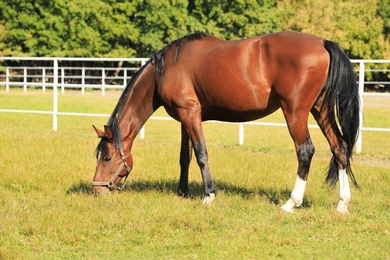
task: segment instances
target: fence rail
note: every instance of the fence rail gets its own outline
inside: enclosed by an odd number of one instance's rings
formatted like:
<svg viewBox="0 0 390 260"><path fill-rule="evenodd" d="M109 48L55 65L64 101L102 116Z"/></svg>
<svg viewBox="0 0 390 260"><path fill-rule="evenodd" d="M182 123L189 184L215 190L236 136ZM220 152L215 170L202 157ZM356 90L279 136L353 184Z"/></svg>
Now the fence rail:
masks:
<svg viewBox="0 0 390 260"><path fill-rule="evenodd" d="M58 111L58 90L60 87L62 94L67 89L80 89L83 95L86 88L100 89L104 97L106 89L124 89L134 73L147 62L146 58L46 58L18 57L0 57L0 61L43 61L52 63L52 66L40 66L36 67L26 66L10 66L3 68L4 73L0 72L0 86L5 86L6 92L9 92L11 87L23 87L24 91L27 91L29 87L34 87L41 88L44 93L48 87L53 89L53 109L49 111L0 109L0 112L19 113L49 114L53 116L53 130L57 131L57 115L74 116L83 116L108 117L108 114L95 114L68 112L62 112ZM363 96L375 96L390 97L390 93L374 93L364 92L364 85L375 85L379 87L390 88L390 81L365 81L365 77L366 73L384 73L388 75L390 69L366 69L366 64L390 64L390 60L350 60L354 64L358 64L358 76L359 93L362 103L359 127L359 136L356 145L356 152L360 153L362 149L362 131L390 132L390 128L383 128L363 127L362 114L364 105ZM122 62L117 68L100 66L94 67L85 67L59 66L64 62ZM238 125L239 129L238 141L241 146L244 142L244 125L273 126L287 126L283 123L246 122L244 123L232 123ZM152 116L150 120L172 120L171 118L159 117ZM142 139L145 136L144 127L139 134ZM309 125L310 128L318 128L318 125ZM34 73L27 73L32 70ZM122 65L126 62L126 66Z"/></svg>
<svg viewBox="0 0 390 260"><path fill-rule="evenodd" d="M31 87L40 87L44 93L48 87L53 89L54 81L58 82L55 85L60 88L62 93L67 89L81 89L81 93L84 94L86 88L100 89L104 97L106 89L124 89L134 73L147 62L147 58L101 58L97 59L91 58L40 58L18 57L0 57L0 60L17 61L43 61L52 63L52 66L9 66L5 67L4 72L0 74L0 85L4 85L7 93L11 87L23 87L25 92ZM68 62L79 62L100 63L93 67L83 66L69 66L60 64ZM117 67L108 67L101 64L104 62L121 62L122 64ZM55 66L57 66L57 70L53 71Z"/></svg>

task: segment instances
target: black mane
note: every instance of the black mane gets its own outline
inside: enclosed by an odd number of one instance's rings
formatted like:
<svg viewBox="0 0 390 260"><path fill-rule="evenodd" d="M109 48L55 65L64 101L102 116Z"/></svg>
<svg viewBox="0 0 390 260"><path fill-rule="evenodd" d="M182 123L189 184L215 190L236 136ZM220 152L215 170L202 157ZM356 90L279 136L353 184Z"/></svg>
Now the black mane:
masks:
<svg viewBox="0 0 390 260"><path fill-rule="evenodd" d="M179 51L180 44L184 38L188 41L187 42L198 40L198 41L202 40L203 36L205 36L205 34L201 33L194 33L196 34L191 34L175 40L166 46L162 49L153 54L152 59L151 59L153 64L155 64L154 72L156 79L163 73L165 66L165 55L168 50L174 45L176 46L174 60L175 63L178 59Z"/></svg>
<svg viewBox="0 0 390 260"><path fill-rule="evenodd" d="M118 149L122 149L122 136L121 131L119 125L119 114L120 112L125 99L132 88L135 82L144 69L151 61L150 59L144 66L143 66L132 76L130 81L122 93L117 104L108 121L106 125L111 128L113 134L115 147ZM97 157L97 155L103 143L103 141L108 141L103 138L102 139L99 143L95 151Z"/></svg>
<svg viewBox="0 0 390 260"><path fill-rule="evenodd" d="M130 81L124 90L117 104L108 121L107 125L111 128L113 135L114 139L114 143L117 149L122 149L122 136L121 131L119 125L119 114L125 99L132 88L135 82L139 76L143 71L150 63L155 64L154 72L156 80L160 76L164 70L165 66L165 55L168 50L174 45L176 46L175 53L174 61L178 60L179 50L180 44L183 39L187 39L187 41L201 40L205 34L201 33L196 33L185 36L172 42L160 50L154 53L149 61L143 66L142 66L134 76L132 76ZM102 145L100 141L96 149L96 155L99 151L99 147Z"/></svg>

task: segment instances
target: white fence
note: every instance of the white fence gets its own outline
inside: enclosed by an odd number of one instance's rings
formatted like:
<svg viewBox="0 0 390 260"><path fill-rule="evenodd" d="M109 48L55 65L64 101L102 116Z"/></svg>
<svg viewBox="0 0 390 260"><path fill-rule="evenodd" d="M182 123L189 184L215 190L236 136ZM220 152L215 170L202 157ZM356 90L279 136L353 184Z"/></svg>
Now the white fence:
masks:
<svg viewBox="0 0 390 260"><path fill-rule="evenodd" d="M57 119L58 115L107 117L110 115L104 114L95 114L62 112L58 111L58 90L64 93L65 89L80 89L83 95L86 88L100 89L105 96L105 89L121 89L125 88L133 73L146 63L148 59L144 58L105 58L101 59L95 58L42 58L20 57L0 57L0 60L17 61L40 61L52 64L49 66L32 67L24 66L11 66L3 68L5 73L0 73L0 86L5 86L5 91L9 92L11 87L23 87L24 91L34 87L42 88L43 93L48 88L53 88L53 109L49 111L26 110L4 109L0 108L0 112L22 113L51 114L53 117L53 130L57 131ZM359 64L359 81L358 81L360 97L362 101L359 136L356 146L356 152L360 153L362 149L362 131L390 132L390 128L383 128L363 127L362 117L364 103L363 96L381 96L390 97L390 93L383 94L373 93L364 93L364 86L369 84L381 87L390 86L390 80L382 82L365 81L365 73L389 73L390 70L382 69L372 69L366 70L366 64L390 64L390 60L351 60L352 63ZM96 66L90 67L74 67L60 64L67 62L117 62L121 66L113 67ZM237 123L239 130L239 134L238 141L241 146L244 142L244 125L279 126L287 126L283 123L246 122L244 123ZM156 117L149 118L155 120L171 120L170 118ZM144 139L144 128L140 132L140 137ZM317 125L309 125L310 128L317 128ZM122 64L127 62L127 67ZM31 71L35 73L28 73Z"/></svg>
<svg viewBox="0 0 390 260"><path fill-rule="evenodd" d="M128 81L135 72L149 60L145 58L40 58L18 57L0 57L0 60L21 61L39 61L53 64L49 66L8 66L4 68L4 72L0 74L0 85L5 85L7 93L11 87L23 87L25 93L28 88L40 87L44 93L47 87L53 88L53 84L62 90L60 92L64 93L65 89L80 89L83 95L86 88L102 89L102 95L104 95L106 89L122 89L126 87ZM68 66L60 63L73 62L86 63L101 62L121 63L118 67L107 67L100 65L91 67L79 66Z"/></svg>

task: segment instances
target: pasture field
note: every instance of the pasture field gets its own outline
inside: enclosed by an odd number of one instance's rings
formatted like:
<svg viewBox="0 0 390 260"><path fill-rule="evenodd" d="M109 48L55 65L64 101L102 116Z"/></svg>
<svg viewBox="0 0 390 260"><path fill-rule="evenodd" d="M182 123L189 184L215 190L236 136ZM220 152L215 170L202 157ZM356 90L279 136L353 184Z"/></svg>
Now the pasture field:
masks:
<svg viewBox="0 0 390 260"><path fill-rule="evenodd" d="M390 259L390 133L363 132L363 152L353 157L352 167L361 189L353 188L349 215L337 214L338 189L332 189L323 183L330 156L329 148L319 129L310 129L316 147L303 206L290 215L279 209L288 198L294 183L297 165L293 143L285 127L245 126L245 144L238 146L238 126L205 122L204 127L212 174L217 186L217 198L211 206L202 205L203 190L200 173L194 158L190 171L190 195L188 200L176 197L179 174L180 124L174 121L161 121L149 120L146 124L146 139L137 138L133 146L134 166L125 191L97 197L90 194L95 165L94 150L98 142L92 124L102 128L108 118L59 116L57 132L52 131L52 115L0 113L1 136L0 149L0 259L270 259ZM59 95L59 111L76 112L111 113L118 100L118 92L108 92L106 98L89 91L82 97L78 91ZM51 110L52 94L31 90L26 93L13 89L8 93L0 88L0 108ZM390 127L390 103L388 99L365 97L364 118L365 125L371 127ZM279 111L262 121L285 122ZM164 116L165 112L160 108L155 115Z"/></svg>

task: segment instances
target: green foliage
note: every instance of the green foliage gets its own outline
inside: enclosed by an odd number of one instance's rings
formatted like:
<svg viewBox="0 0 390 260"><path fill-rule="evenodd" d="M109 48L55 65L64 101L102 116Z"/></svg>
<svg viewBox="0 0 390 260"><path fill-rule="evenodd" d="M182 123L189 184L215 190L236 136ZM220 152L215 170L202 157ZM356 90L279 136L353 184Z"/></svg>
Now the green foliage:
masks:
<svg viewBox="0 0 390 260"><path fill-rule="evenodd" d="M138 1L136 17L135 17L134 22L136 27L139 31L139 39L136 44L137 54L143 57L150 57L156 50L160 49L170 42L187 34L191 31L188 24L191 24L192 20L188 19L187 0L174 0L176 1L162 0L156 1L152 0L146 1Z"/></svg>
<svg viewBox="0 0 390 260"><path fill-rule="evenodd" d="M135 50L131 48L131 41L137 39L138 32L131 23L127 22L126 15L134 9L132 3L110 3L98 0L85 1L81 0L68 1L64 0L40 0L32 2L21 0L2 0L2 23L6 32L1 39L4 45L1 55L10 56L71 56L80 57L135 56Z"/></svg>
<svg viewBox="0 0 390 260"><path fill-rule="evenodd" d="M339 42L351 58L380 59L390 59L390 3L386 0L356 0L350 1L334 0L330 1L316 0L237 0L233 1L217 0L126 0L122 1L112 0L38 0L34 1L20 0L0 0L0 56L52 56L97 57L147 57L173 40L190 33L203 32L227 39L244 38L285 29L291 29L314 34Z"/></svg>
<svg viewBox="0 0 390 260"><path fill-rule="evenodd" d="M227 39L233 39L250 37L265 33L274 32L280 30L280 26L276 15L278 12L275 1L269 0L262 1L250 0L231 1L217 0L195 0L193 6L192 15L206 28L205 32Z"/></svg>
<svg viewBox="0 0 390 260"><path fill-rule="evenodd" d="M382 15L390 16L380 11L385 9L385 4L378 0L362 0L346 1L336 0L332 1L314 0L295 1L291 0L279 0L278 7L286 11L283 18L284 29L291 29L303 32L319 35L325 38L338 42L345 50L351 58L374 59L390 59L389 36L384 33L386 29Z"/></svg>

